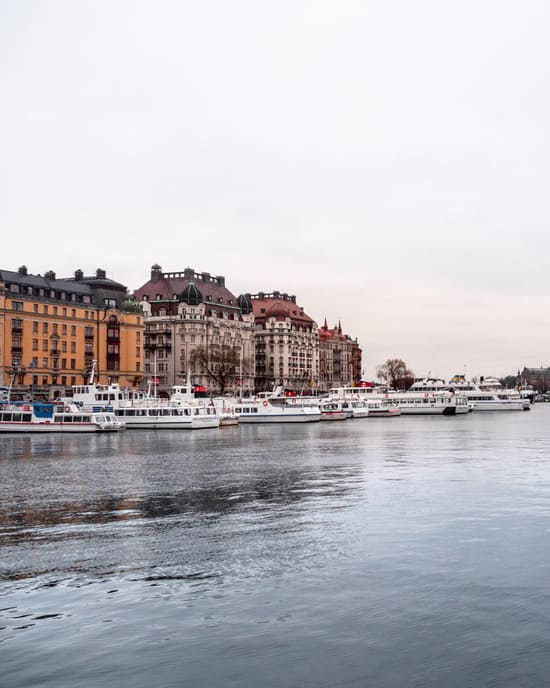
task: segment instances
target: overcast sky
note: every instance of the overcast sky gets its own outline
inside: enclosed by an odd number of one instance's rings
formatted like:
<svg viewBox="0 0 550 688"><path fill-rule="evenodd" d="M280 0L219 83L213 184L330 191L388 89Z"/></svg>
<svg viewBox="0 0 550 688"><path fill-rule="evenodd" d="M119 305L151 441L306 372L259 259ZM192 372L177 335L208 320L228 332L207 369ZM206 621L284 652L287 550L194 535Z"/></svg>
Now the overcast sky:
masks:
<svg viewBox="0 0 550 688"><path fill-rule="evenodd" d="M110 276L134 289L146 282L153 262L167 271L194 269L224 275L233 293L279 290L291 293L316 321L338 322L363 345L366 378L388 357L403 357L418 375L504 375L526 365L550 364L549 249L550 5L542 0L431 0L315 0L87 1L0 1L0 219L3 269L26 264L33 274L52 269L62 276L103 267Z"/></svg>

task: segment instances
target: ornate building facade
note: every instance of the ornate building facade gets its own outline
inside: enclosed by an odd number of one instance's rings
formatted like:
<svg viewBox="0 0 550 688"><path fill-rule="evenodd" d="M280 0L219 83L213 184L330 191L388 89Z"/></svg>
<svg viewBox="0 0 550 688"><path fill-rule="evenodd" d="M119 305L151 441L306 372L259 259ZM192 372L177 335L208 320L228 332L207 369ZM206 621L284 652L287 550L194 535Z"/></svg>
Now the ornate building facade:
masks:
<svg viewBox="0 0 550 688"><path fill-rule="evenodd" d="M324 325L319 329L319 392L327 392L333 387L353 386L360 382L362 375L362 352L356 339L344 334L340 323L333 328L329 328L325 317Z"/></svg>
<svg viewBox="0 0 550 688"><path fill-rule="evenodd" d="M167 391L172 385L184 383L189 374L192 384L204 386L212 393L254 391L254 317L246 302L232 294L225 285L225 278L188 268L180 272L163 272L159 264L152 265L150 280L133 294L141 304L145 318L145 376L158 383L159 391ZM225 380L216 379L215 373L224 365L223 357L227 353Z"/></svg>
<svg viewBox="0 0 550 688"><path fill-rule="evenodd" d="M319 342L317 325L296 302L296 296L275 291L270 293L247 294L241 297L243 304L252 309L255 321L256 383L256 391L271 390L276 384L297 391L310 392L316 388L319 374Z"/></svg>
<svg viewBox="0 0 550 688"><path fill-rule="evenodd" d="M94 360L100 380L105 383L108 378L125 386L139 385L143 374L142 352L143 328L143 317L138 305L130 299L125 286L108 278L104 270L98 269L94 276L85 276L81 270L76 270L72 278L58 278L52 270L42 276L29 274L26 267L22 266L16 271L0 270L0 384L13 383L13 394L52 396L54 392L64 393L65 387L85 381Z"/></svg>

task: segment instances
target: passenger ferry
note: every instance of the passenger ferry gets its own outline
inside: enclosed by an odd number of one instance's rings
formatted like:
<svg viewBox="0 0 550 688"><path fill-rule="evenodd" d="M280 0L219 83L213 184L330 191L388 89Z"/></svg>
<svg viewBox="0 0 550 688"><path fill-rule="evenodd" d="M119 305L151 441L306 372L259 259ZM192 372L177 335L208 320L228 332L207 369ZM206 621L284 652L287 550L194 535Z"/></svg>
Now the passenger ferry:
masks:
<svg viewBox="0 0 550 688"><path fill-rule="evenodd" d="M389 401L381 399L370 399L365 402L368 408L368 417L399 417L401 414L401 409L393 403Z"/></svg>
<svg viewBox="0 0 550 688"><path fill-rule="evenodd" d="M230 412L237 415L240 423L291 423L312 422L321 421L321 412L318 406L291 404L292 403L273 404L268 396L261 398L223 399L215 399L214 402L219 412L224 408L226 413L230 408Z"/></svg>
<svg viewBox="0 0 550 688"><path fill-rule="evenodd" d="M400 409L402 415L462 415L470 410L466 396L459 394L455 394L449 390L449 386L442 380L426 379L415 382L407 392L399 392L384 386L332 388L330 392L330 398L350 399L359 398L385 401Z"/></svg>
<svg viewBox="0 0 550 688"><path fill-rule="evenodd" d="M213 405L197 400L191 401L181 395L179 399L165 400L154 397L147 393L129 389L122 389L118 383L104 385L94 384L94 371L92 371L89 384L72 386L72 396L67 399L84 409L95 411L106 409L111 411L124 422L128 429L199 429L219 427L220 419Z"/></svg>
<svg viewBox="0 0 550 688"><path fill-rule="evenodd" d="M479 383L474 383L466 380L464 375L456 375L449 382L449 388L464 394L475 411L496 411L529 410L532 402L527 398L523 398L517 390L505 389L497 378L492 377L482 378Z"/></svg>
<svg viewBox="0 0 550 688"><path fill-rule="evenodd" d="M108 432L123 430L125 426L111 411L98 411L86 412L80 409L76 405L68 403L32 402L5 402L0 405L0 432L19 433L73 433Z"/></svg>
<svg viewBox="0 0 550 688"><path fill-rule="evenodd" d="M327 421L340 420L346 420L352 415L351 408L348 415L348 407L344 408L344 402L337 400L325 400L320 403L321 420Z"/></svg>

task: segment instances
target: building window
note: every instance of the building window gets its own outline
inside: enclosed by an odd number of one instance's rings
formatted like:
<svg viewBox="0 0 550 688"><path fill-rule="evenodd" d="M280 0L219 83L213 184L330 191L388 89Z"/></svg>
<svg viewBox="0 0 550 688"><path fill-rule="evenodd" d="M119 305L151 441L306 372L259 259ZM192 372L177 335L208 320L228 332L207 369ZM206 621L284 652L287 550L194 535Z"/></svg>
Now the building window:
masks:
<svg viewBox="0 0 550 688"><path fill-rule="evenodd" d="M45 368L48 366L48 359L45 357L43 357L42 360L42 367Z"/></svg>
<svg viewBox="0 0 550 688"><path fill-rule="evenodd" d="M44 351L48 351L48 341L47 339L43 339L42 342L42 350Z"/></svg>
<svg viewBox="0 0 550 688"><path fill-rule="evenodd" d="M58 308L57 306L53 306L53 315L56 316L58 315Z"/></svg>
<svg viewBox="0 0 550 688"><path fill-rule="evenodd" d="M38 305L39 304L33 304L33 311L34 313L38 313L39 308Z"/></svg>
<svg viewBox="0 0 550 688"><path fill-rule="evenodd" d="M38 340L37 338L33 338L32 341L32 350L34 351L38 351Z"/></svg>
<svg viewBox="0 0 550 688"><path fill-rule="evenodd" d="M76 353L76 344L75 342L71 342L71 353Z"/></svg>
<svg viewBox="0 0 550 688"><path fill-rule="evenodd" d="M48 307L49 306L45 305L43 307L43 312L44 314L48 314Z"/></svg>
<svg viewBox="0 0 550 688"><path fill-rule="evenodd" d="M67 315L67 309L68 308L64 307L62 309L62 314L65 318Z"/></svg>
<svg viewBox="0 0 550 688"><path fill-rule="evenodd" d="M62 323L61 330L62 335L66 335L67 333L67 325Z"/></svg>
<svg viewBox="0 0 550 688"><path fill-rule="evenodd" d="M61 348L62 352L66 352L67 350L67 343L66 341L62 341L61 344Z"/></svg>
<svg viewBox="0 0 550 688"><path fill-rule="evenodd" d="M48 377L49 376L46 375L42 376L42 383L43 385L47 385L48 383ZM46 367L45 365L44 367Z"/></svg>
<svg viewBox="0 0 550 688"><path fill-rule="evenodd" d="M70 361L70 366L72 370L76 369L76 359L72 358Z"/></svg>
<svg viewBox="0 0 550 688"><path fill-rule="evenodd" d="M12 310L17 311L23 311L23 302L16 301L12 301Z"/></svg>
<svg viewBox="0 0 550 688"><path fill-rule="evenodd" d="M77 326L73 325L71 327L71 336L76 336L76 327Z"/></svg>

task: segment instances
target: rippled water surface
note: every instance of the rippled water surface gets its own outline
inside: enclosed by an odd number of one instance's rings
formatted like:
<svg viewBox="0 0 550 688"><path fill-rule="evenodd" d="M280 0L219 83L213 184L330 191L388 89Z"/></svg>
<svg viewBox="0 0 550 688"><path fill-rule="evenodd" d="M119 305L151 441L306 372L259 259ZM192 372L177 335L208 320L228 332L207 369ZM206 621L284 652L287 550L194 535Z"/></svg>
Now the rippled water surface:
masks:
<svg viewBox="0 0 550 688"><path fill-rule="evenodd" d="M444 686L449 688L546 686L550 668L550 405L538 404L528 413L481 413L455 418L394 418L284 426L249 426L200 431L127 431L117 435L0 437L0 685L4 688L223 686L227 687Z"/></svg>

